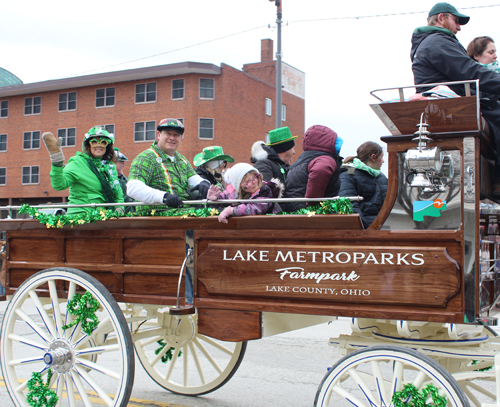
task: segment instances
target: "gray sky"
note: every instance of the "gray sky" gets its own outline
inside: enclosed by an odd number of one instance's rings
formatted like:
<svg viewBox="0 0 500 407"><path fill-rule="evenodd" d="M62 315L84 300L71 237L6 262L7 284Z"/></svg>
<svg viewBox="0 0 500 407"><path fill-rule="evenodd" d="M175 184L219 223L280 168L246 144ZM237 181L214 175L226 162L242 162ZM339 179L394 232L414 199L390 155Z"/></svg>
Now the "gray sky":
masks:
<svg viewBox="0 0 500 407"><path fill-rule="evenodd" d="M90 0L79 3L59 0L30 0L16 1L0 0L1 17L0 34L1 41L0 66L10 71L27 83L78 75L189 61L219 64L223 62L240 70L244 64L260 61L260 39L271 38L276 43L276 6L267 0L144 0L140 1ZM437 1L381 0L377 1L299 0L282 0L283 8L282 48L283 61L306 73L306 128L315 124L328 125L344 139L343 156L354 155L358 145L367 140L379 141L380 137L389 133L368 105L377 101L368 93L375 89L413 85L409 54L411 34L417 26L425 25L428 11ZM500 41L498 22L500 5L493 0L461 0L450 2L463 13L472 17L457 35L465 47L475 36L488 35Z"/></svg>

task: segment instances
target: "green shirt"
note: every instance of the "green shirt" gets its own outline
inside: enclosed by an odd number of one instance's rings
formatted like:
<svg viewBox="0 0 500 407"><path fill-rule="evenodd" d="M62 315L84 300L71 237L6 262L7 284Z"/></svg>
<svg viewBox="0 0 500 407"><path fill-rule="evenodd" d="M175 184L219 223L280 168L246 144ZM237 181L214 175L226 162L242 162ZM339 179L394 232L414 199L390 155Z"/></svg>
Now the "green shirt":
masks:
<svg viewBox="0 0 500 407"><path fill-rule="evenodd" d="M128 179L131 180L138 180L152 188L179 196L183 200L187 200L191 198L188 180L192 176L197 175L188 160L181 154L176 151L173 160L164 152L159 148L156 142L151 145L151 148L140 153L132 162ZM146 210L146 207L142 207L141 210Z"/></svg>

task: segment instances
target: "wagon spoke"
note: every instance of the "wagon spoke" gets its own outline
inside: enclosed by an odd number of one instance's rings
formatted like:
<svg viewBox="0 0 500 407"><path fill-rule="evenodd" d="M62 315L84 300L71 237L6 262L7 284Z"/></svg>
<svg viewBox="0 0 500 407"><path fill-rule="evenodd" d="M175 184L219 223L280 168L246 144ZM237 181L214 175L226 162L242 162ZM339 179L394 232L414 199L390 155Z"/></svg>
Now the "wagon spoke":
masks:
<svg viewBox="0 0 500 407"><path fill-rule="evenodd" d="M214 359L208 352L201 342L196 338L193 341L194 345L198 347L203 354L213 367L220 373L223 371Z"/></svg>
<svg viewBox="0 0 500 407"><path fill-rule="evenodd" d="M43 356L44 355L33 358L34 357L20 359L12 360L8 362L8 365L11 366L17 366L29 364L43 361Z"/></svg>
<svg viewBox="0 0 500 407"><path fill-rule="evenodd" d="M18 335L14 334L10 334L8 337L10 340L29 346L45 351L47 348L47 344L28 339L25 337Z"/></svg>
<svg viewBox="0 0 500 407"><path fill-rule="evenodd" d="M397 360L394 364L394 366L393 379L391 388L393 393L399 391L401 391L403 387L403 377L404 367L402 362L398 361Z"/></svg>
<svg viewBox="0 0 500 407"><path fill-rule="evenodd" d="M355 368L349 370L349 375L357 385L358 387L362 392L366 398L370 406L371 405L376 405L375 401L375 397L373 395L371 391L356 370Z"/></svg>
<svg viewBox="0 0 500 407"><path fill-rule="evenodd" d="M200 364L200 362L198 356L192 343L190 343L189 346L191 353L193 357L194 363L195 365L201 381L204 386L206 383L206 381L204 373Z"/></svg>
<svg viewBox="0 0 500 407"><path fill-rule="evenodd" d="M227 347L224 346L210 338L205 336L197 336L197 339L200 339L204 341L218 349L227 354L231 356L232 355L234 354L234 351L233 351Z"/></svg>
<svg viewBox="0 0 500 407"><path fill-rule="evenodd" d="M188 361L189 355L188 346L184 346L183 349L183 372L184 386L188 387Z"/></svg>
<svg viewBox="0 0 500 407"><path fill-rule="evenodd" d="M19 308L15 310L16 314L34 331L38 334L38 336L48 343L52 340L51 339L46 333L42 331L38 325L34 322L32 318L27 315L24 311Z"/></svg>
<svg viewBox="0 0 500 407"><path fill-rule="evenodd" d="M376 386L379 396L379 404L388 406L391 402L390 398L387 395L385 381L383 378L379 362L377 361L371 361L371 367Z"/></svg>
<svg viewBox="0 0 500 407"><path fill-rule="evenodd" d="M112 378L119 380L121 375L113 371L95 363L85 359L82 359L78 358L77 361L78 364L89 368L90 369L94 370L94 371L102 373Z"/></svg>
<svg viewBox="0 0 500 407"><path fill-rule="evenodd" d="M51 335L54 340L57 336L53 322L49 317L47 313L38 296L34 290L30 290L29 295L37 309L39 315L44 325L47 330Z"/></svg>
<svg viewBox="0 0 500 407"><path fill-rule="evenodd" d="M59 300L57 292L57 288L54 280L49 280L48 282L52 308L52 311L54 316L55 326L57 337L61 337L63 335L62 328L63 325L62 320L60 308Z"/></svg>
<svg viewBox="0 0 500 407"><path fill-rule="evenodd" d="M77 369L78 373L89 385L109 407L113 405L113 401L108 395L86 371L86 370L81 368L78 366L76 366L76 371Z"/></svg>
<svg viewBox="0 0 500 407"><path fill-rule="evenodd" d="M85 407L92 407L92 403L90 401L88 397L88 395L81 380L79 375L75 372L74 371L71 375L79 394L82 401Z"/></svg>
<svg viewBox="0 0 500 407"><path fill-rule="evenodd" d="M67 396L68 402L70 407L75 407L75 398L73 382L72 378L70 374L66 374L65 377L65 383L67 392Z"/></svg>
<svg viewBox="0 0 500 407"><path fill-rule="evenodd" d="M179 353L177 348L174 348L173 352L173 356L171 362L170 360L170 365L168 370L167 372L166 379L169 381L175 366L178 359L178 353Z"/></svg>
<svg viewBox="0 0 500 407"><path fill-rule="evenodd" d="M117 343L113 345L106 345L93 347L85 348L84 350L78 351L75 352L76 356L82 356L94 354L102 354L104 353L117 351L121 348L120 347Z"/></svg>

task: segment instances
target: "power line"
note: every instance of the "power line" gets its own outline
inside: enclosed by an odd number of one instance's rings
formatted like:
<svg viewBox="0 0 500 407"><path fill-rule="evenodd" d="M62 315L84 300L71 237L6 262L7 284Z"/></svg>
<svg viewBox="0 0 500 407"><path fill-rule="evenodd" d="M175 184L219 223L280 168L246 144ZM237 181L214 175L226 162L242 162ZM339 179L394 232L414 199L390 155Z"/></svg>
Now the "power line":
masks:
<svg viewBox="0 0 500 407"><path fill-rule="evenodd" d="M75 76L84 74L117 66L135 62L175 52L195 47L201 45L220 40L252 31L263 28L268 27L268 25L264 25L262 26L256 27L242 31L217 38L198 43L183 47L153 55L140 58L133 60L112 65L83 72L72 75L70 76Z"/></svg>
<svg viewBox="0 0 500 407"><path fill-rule="evenodd" d="M152 58L163 55L195 47L217 41L266 27L272 27L269 25L262 25L257 27L252 28L235 33L209 40L187 46L144 57L129 61L119 63L82 72L67 76L65 77L69 77L81 75L114 67ZM306 20L297 20L286 24L288 25L299 23L325 21L342 20L356 20L370 18L376 18L407 15L422 14L427 14L429 11L417 11L413 12L407 12L395 13L379 14L360 16L335 17ZM461 7L460 10L467 10L485 8L498 7L500 4L494 4L492 5L466 7Z"/></svg>

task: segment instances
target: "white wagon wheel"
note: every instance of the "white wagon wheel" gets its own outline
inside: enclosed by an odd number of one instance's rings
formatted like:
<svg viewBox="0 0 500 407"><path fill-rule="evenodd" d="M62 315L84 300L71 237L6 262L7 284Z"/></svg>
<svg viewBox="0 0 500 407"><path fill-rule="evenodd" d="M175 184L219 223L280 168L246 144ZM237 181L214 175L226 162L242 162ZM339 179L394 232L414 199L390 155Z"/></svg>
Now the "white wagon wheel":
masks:
<svg viewBox="0 0 500 407"><path fill-rule="evenodd" d="M477 355L466 359L455 359L450 357L446 357L438 359L439 363L443 365L452 375L461 387L472 406L479 407L485 403L496 404L497 397L496 390L496 381L493 357L481 358L481 350L477 350ZM483 332L483 336L488 336L493 339L499 335L488 326L484 326ZM459 348L456 352L460 352Z"/></svg>
<svg viewBox="0 0 500 407"><path fill-rule="evenodd" d="M392 405L392 398L395 392L401 391L405 385L410 383L414 385L416 389L421 390L429 384L438 389L439 395L446 398L446 407L468 407L469 403L460 387L452 376L441 366L429 357L411 349L395 346L375 346L353 352L337 362L325 376L317 392L314 407L321 407L331 406L340 407L349 406L368 407L383 407Z"/></svg>
<svg viewBox="0 0 500 407"><path fill-rule="evenodd" d="M143 325L133 322L131 331L143 337L145 332L147 337L134 341L135 349L141 363L148 374L158 385L174 393L193 396L206 394L216 390L228 382L240 366L246 350L247 342L230 342L222 341L202 335L197 332L197 315L174 316L166 314L161 325L165 328L158 334L158 322L149 320ZM162 348L158 341L162 341L167 345ZM165 358L167 352L171 355L170 361ZM149 337L147 334L149 329L152 333Z"/></svg>
<svg viewBox="0 0 500 407"><path fill-rule="evenodd" d="M1 367L7 389L16 407L29 407L27 400L30 390L27 382L34 373L40 373L43 381L47 382L49 367L52 374L50 385L59 399L57 406L98 406L124 407L128 404L134 380L134 361L133 346L129 330L122 312L113 297L100 282L82 271L70 268L52 268L40 272L27 279L15 292L5 312L0 338ZM74 294L84 295L87 291L100 304L94 315L98 318L98 324L89 335L84 332L80 322L67 329L62 328L78 318L67 311L67 302L78 297ZM64 296L56 290L68 290ZM91 300L87 304L94 303L97 309L98 304Z"/></svg>

